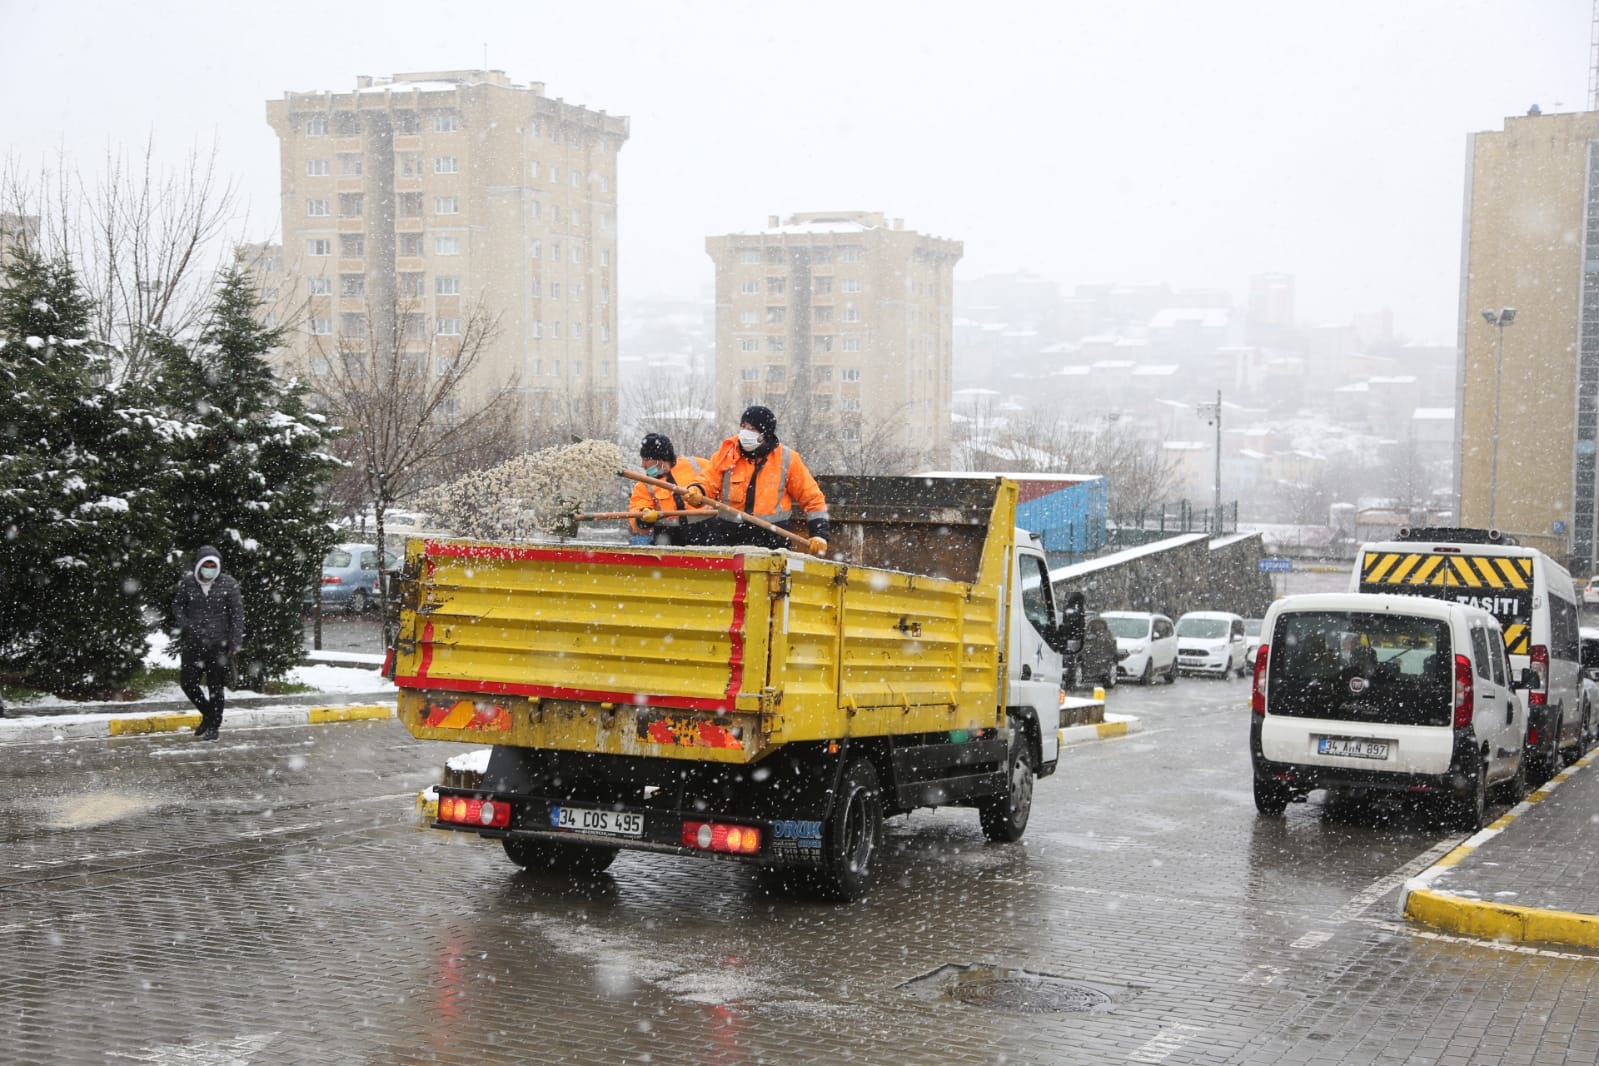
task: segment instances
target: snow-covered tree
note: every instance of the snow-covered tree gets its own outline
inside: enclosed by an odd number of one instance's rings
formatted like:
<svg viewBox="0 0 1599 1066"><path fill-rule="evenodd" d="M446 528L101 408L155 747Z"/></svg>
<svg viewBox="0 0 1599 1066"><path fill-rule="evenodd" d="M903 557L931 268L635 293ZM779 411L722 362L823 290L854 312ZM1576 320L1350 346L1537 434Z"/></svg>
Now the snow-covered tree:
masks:
<svg viewBox="0 0 1599 1066"><path fill-rule="evenodd" d="M327 451L331 433L323 417L307 410L301 385L277 378L264 358L281 343L281 331L261 321L257 294L245 273L233 268L221 274L207 322L194 349L172 344L159 347L161 395L172 416L196 427L174 450L161 504L174 529L168 563L181 568L200 545L211 544L223 552L224 566L242 585L247 622L242 671L253 680L279 677L303 659L301 595L319 576L321 559L337 538L325 504L326 486L339 464ZM169 579L181 570L168 568Z"/></svg>
<svg viewBox="0 0 1599 1066"><path fill-rule="evenodd" d="M147 643L141 581L149 545L163 542L164 526L154 487L164 444L181 430L154 412L149 395L137 386L113 384L107 352L90 338L91 307L69 262L46 261L22 247L8 264L0 288L0 672L26 686L64 695L93 696L113 693L141 664Z"/></svg>

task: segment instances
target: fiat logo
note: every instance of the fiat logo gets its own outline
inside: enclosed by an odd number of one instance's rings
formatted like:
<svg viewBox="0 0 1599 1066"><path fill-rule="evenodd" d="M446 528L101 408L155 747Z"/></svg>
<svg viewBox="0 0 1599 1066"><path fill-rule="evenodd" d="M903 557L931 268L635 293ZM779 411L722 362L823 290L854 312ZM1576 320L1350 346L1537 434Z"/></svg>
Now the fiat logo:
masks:
<svg viewBox="0 0 1599 1066"><path fill-rule="evenodd" d="M1361 676L1354 676L1349 679L1348 687L1352 694L1358 695L1363 692L1369 687L1369 683L1367 679Z"/></svg>

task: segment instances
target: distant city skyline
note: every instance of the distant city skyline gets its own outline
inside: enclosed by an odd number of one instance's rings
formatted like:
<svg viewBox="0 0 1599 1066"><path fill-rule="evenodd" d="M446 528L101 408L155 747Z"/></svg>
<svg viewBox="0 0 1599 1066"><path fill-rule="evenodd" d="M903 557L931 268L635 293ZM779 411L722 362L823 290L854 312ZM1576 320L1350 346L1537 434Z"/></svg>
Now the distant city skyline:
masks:
<svg viewBox="0 0 1599 1066"><path fill-rule="evenodd" d="M161 0L140 8L72 0L13 6L0 50L0 95L13 103L4 147L8 163L27 174L65 151L92 182L109 148L139 157L148 138L164 163L215 143L221 172L236 181L249 216L239 240L278 239L278 153L262 102L290 92L353 87L358 74L489 67L519 83L542 82L550 96L631 119L632 138L619 159L620 295L703 297L715 276L703 240L773 214L831 210L878 211L965 246L956 281L1022 269L1072 287L1101 282L1166 282L1178 288L1226 288L1242 306L1253 274L1294 274L1299 318L1333 323L1388 306L1401 337L1452 344L1457 330L1466 139L1538 104L1547 113L1585 107L1591 6L1586 0L1520 5L1481 0L1279 5L1255 0L1107 5L1003 4L982 13L951 3L860 5L818 0L799 23L781 12L716 1L673 10L637 2L538 9L491 3L453 9L396 0L374 11L284 0L269 10L224 10L198 0Z"/></svg>

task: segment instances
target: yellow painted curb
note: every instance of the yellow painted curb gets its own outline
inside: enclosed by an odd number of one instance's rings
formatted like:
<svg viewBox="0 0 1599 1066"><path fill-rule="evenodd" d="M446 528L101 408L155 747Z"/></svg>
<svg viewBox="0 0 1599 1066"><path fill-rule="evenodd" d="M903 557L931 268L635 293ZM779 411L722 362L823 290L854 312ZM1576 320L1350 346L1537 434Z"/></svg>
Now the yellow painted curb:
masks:
<svg viewBox="0 0 1599 1066"><path fill-rule="evenodd" d="M1128 732L1128 722L1095 723L1096 732L1101 739L1122 736Z"/></svg>
<svg viewBox="0 0 1599 1066"><path fill-rule="evenodd" d="M136 735L163 732L174 732L198 726L202 717L196 712L111 719L108 724L110 736Z"/></svg>
<svg viewBox="0 0 1599 1066"><path fill-rule="evenodd" d="M1405 916L1423 924L1469 936L1520 943L1555 943L1574 946L1599 947L1599 916L1563 911L1537 909L1471 899L1428 890L1414 890L1406 897Z"/></svg>
<svg viewBox="0 0 1599 1066"><path fill-rule="evenodd" d="M385 718L393 718L397 712L393 705L353 705L336 707L312 707L309 712L309 724L315 724Z"/></svg>
<svg viewBox="0 0 1599 1066"><path fill-rule="evenodd" d="M429 798L428 790L424 789L418 792L416 799L416 806L419 814L429 822L437 820L437 812L438 802L436 797Z"/></svg>

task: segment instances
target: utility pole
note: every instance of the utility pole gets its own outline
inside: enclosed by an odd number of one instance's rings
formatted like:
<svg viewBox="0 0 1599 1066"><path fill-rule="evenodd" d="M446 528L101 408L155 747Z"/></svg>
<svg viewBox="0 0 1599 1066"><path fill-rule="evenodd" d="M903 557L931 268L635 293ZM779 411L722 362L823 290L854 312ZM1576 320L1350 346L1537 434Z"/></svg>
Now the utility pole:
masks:
<svg viewBox="0 0 1599 1066"><path fill-rule="evenodd" d="M1207 424L1213 424L1215 428L1215 455L1213 488L1212 531L1213 535L1218 535L1222 532L1221 511L1221 449L1222 427L1222 393L1218 388L1214 404L1204 403L1197 405L1198 412L1207 420Z"/></svg>
<svg viewBox="0 0 1599 1066"><path fill-rule="evenodd" d="M1515 321L1516 308L1503 308L1497 311L1488 308L1481 312L1484 320L1497 329L1497 348L1494 383L1492 435L1490 445L1491 458L1489 488L1489 504L1488 525L1490 529L1496 529L1497 477L1501 406L1501 389L1504 343L1504 328Z"/></svg>

